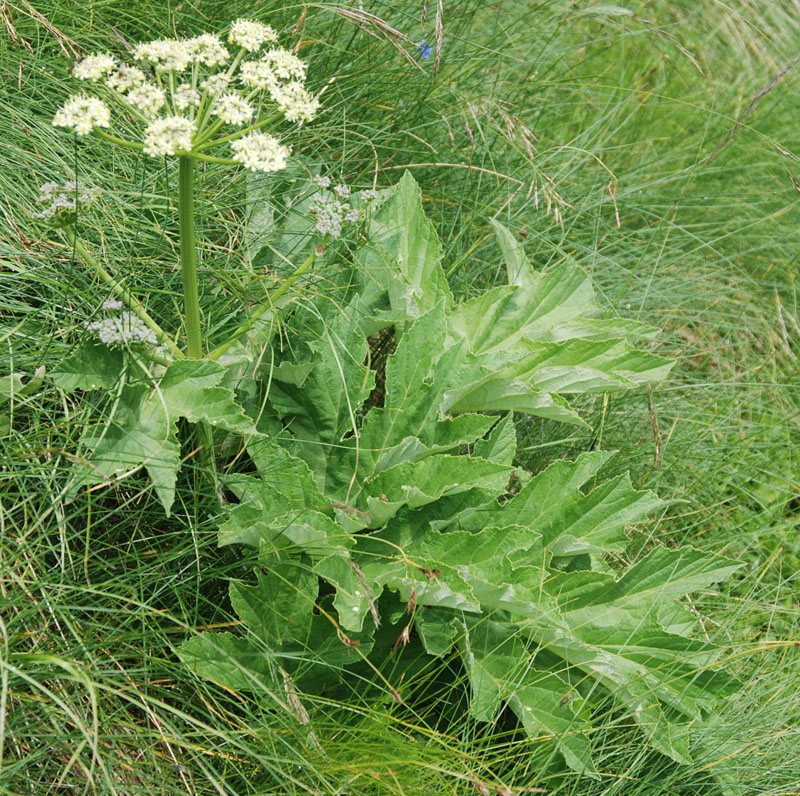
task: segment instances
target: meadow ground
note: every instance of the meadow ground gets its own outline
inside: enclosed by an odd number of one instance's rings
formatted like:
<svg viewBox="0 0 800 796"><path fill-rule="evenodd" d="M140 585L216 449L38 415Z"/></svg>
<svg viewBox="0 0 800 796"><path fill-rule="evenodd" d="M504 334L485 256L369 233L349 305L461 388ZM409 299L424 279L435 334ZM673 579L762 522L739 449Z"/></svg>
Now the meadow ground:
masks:
<svg viewBox="0 0 800 796"><path fill-rule="evenodd" d="M71 453L93 407L49 384L5 404L0 477L0 794L463 794L491 787L579 796L800 793L799 432L798 156L800 10L792 0L651 0L610 4L564 0L424 3L420 0L362 4L408 38L399 38L371 19L359 26L334 5L205 0L195 2L18 0L0 5L6 32L0 46L2 137L0 260L1 374L53 370L81 337L76 318L98 288L69 250L34 227L30 214L40 184L78 174L108 192L89 239L157 317L174 318L181 284L175 256L174 176L153 160L130 158L107 146L74 142L49 122L70 89L67 70L77 55L162 36L219 30L238 16L259 16L288 31L298 24L315 89L336 77L324 94L326 113L303 130L295 151L330 164L351 183L389 185L408 167L422 187L426 210L444 241L449 284L462 297L496 283L500 268L488 218L497 217L518 234L535 266L546 269L569 257L591 274L608 311L662 327L656 350L679 360L669 379L651 390L596 397L580 406L592 429L583 431L518 417L522 461L530 470L594 447L619 451L603 474L631 471L634 482L674 501L662 516L632 530L630 556L655 543L690 544L744 561L739 575L691 600L702 633L725 648L726 669L746 684L697 741L697 767L690 772L642 746L624 718L612 711L598 717L591 743L603 775L594 781L553 768L547 742L530 744L505 720L488 726L466 717L459 701L464 673L450 660L433 673L412 718L390 701L309 699L306 703L322 752L292 720L251 695L226 692L191 675L173 653L189 627L222 627L232 621L225 583L247 573L242 559L217 548L214 524L198 525L188 504L167 520L143 483L64 499ZM210 168L204 176L202 250L213 279L203 286L211 338L247 299L252 276L237 247L246 210L242 181Z"/></svg>

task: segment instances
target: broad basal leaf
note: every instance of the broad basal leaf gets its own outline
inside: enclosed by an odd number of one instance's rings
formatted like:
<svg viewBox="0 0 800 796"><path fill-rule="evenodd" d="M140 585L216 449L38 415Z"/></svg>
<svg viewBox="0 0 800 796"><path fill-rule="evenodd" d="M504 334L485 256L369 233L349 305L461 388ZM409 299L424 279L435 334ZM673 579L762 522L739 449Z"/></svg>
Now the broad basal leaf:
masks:
<svg viewBox="0 0 800 796"><path fill-rule="evenodd" d="M312 361L317 361L301 386L286 381L272 380L269 397L273 408L290 423L292 434L292 452L307 462L321 489L325 490L329 478L336 478L336 472L329 473L329 456L332 446L341 445L348 434L358 434L357 414L374 386L374 374L363 364L368 354L366 341L360 327L360 318L352 304L338 312L330 325L316 324L311 327L316 337L304 343Z"/></svg>
<svg viewBox="0 0 800 796"><path fill-rule="evenodd" d="M90 340L85 342L67 359L51 372L51 377L58 387L68 392L79 390L87 391L112 388L117 386L124 374L132 379L142 376L141 370L137 368L135 373L131 372L126 373L127 365L123 352L117 348L111 348L103 344Z"/></svg>
<svg viewBox="0 0 800 796"><path fill-rule="evenodd" d="M228 389L218 386L224 375L223 368L212 361L181 360L171 363L158 382L132 384L122 387L112 414L105 423L86 428L80 442L88 454L77 468L72 484L73 493L80 486L105 482L141 466L146 468L165 511L169 513L174 497L176 477L180 464L176 425L180 417L194 422L205 421L215 427L246 434L258 433Z"/></svg>
<svg viewBox="0 0 800 796"><path fill-rule="evenodd" d="M388 295L389 305L396 315L404 319L419 318L443 300L448 307L453 301L441 264L442 248L434 228L422 210L420 188L407 171L398 183L390 200L383 205L370 222L369 243L359 252L359 261L366 273L368 282L364 293L375 292L376 288ZM378 300L372 297L369 302L373 304Z"/></svg>

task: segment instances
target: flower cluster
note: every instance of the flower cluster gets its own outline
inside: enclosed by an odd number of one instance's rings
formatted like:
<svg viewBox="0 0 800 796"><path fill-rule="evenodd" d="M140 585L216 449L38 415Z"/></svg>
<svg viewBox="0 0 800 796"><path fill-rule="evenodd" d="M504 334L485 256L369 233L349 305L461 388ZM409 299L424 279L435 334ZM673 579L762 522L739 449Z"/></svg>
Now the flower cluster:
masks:
<svg viewBox="0 0 800 796"><path fill-rule="evenodd" d="M175 155L177 151L191 151L194 122L190 119L179 116L168 116L154 120L149 124L145 131L144 138L144 151L151 156L169 155Z"/></svg>
<svg viewBox="0 0 800 796"><path fill-rule="evenodd" d="M285 167L289 148L261 130L265 123L261 118L275 109L288 121L299 125L313 120L319 110L320 100L305 88L307 64L292 51L278 47L278 34L271 26L254 20L236 19L228 32L227 42L217 35L208 33L185 39L162 39L136 44L131 55L135 64L119 63L110 53L89 54L74 66L72 75L79 80L95 84L98 95L76 94L56 113L53 124L74 130L79 136L94 132L123 145L141 149L152 157L191 154L217 162L238 162L250 169L272 171ZM108 135L101 129L111 127L111 102L142 125L139 141ZM224 159L204 153L218 142L230 144L231 153ZM240 129L234 132L217 134L224 125Z"/></svg>
<svg viewBox="0 0 800 796"><path fill-rule="evenodd" d="M185 83L178 86L173 95L173 103L178 110L185 110L193 106L198 107L201 102L201 97L200 92L189 84Z"/></svg>
<svg viewBox="0 0 800 796"><path fill-rule="evenodd" d="M221 120L227 124L236 125L244 124L250 121L253 117L255 111L250 102L244 98L234 93L228 93L221 96L217 102L214 112Z"/></svg>
<svg viewBox="0 0 800 796"><path fill-rule="evenodd" d="M85 323L85 329L90 333L96 335L101 342L107 345L129 345L140 344L156 346L158 342L155 333L144 324L134 313L126 311L101 320ZM118 310L121 306L121 302L110 300L103 303L103 308L109 310Z"/></svg>
<svg viewBox="0 0 800 796"><path fill-rule="evenodd" d="M95 54L86 57L76 64L73 70L73 76L79 79L84 80L97 81L109 75L115 68L115 63L112 57L107 54Z"/></svg>
<svg viewBox="0 0 800 796"><path fill-rule="evenodd" d="M239 78L243 84L253 89L268 92L270 97L287 120L301 124L313 120L320 106L319 99L308 92L301 81L305 78L306 64L291 52L279 49L271 49L259 60L246 62L241 65Z"/></svg>
<svg viewBox="0 0 800 796"><path fill-rule="evenodd" d="M87 135L96 127L110 127L110 111L103 101L97 98L83 95L73 95L56 114L53 120L53 126L71 128L79 135Z"/></svg>
<svg viewBox="0 0 800 796"><path fill-rule="evenodd" d="M235 153L233 158L250 170L268 172L281 170L285 168L287 159L290 154L290 150L287 146L283 145L275 138L267 134L253 133L232 142L232 148Z"/></svg>
<svg viewBox="0 0 800 796"><path fill-rule="evenodd" d="M229 42L237 44L244 49L250 52L257 51L263 44L276 42L278 38L276 32L270 25L266 25L255 21L244 19L238 19L232 24L229 36Z"/></svg>
<svg viewBox="0 0 800 796"><path fill-rule="evenodd" d="M64 226L74 222L78 208L87 206L95 201L99 193L99 189L90 187L84 188L78 186L73 180L61 185L55 182L49 182L42 185L37 202L41 204L48 204L40 211L32 214L34 218L46 221L57 226Z"/></svg>
<svg viewBox="0 0 800 796"><path fill-rule="evenodd" d="M316 218L315 228L318 233L335 239L341 236L344 225L356 223L361 217L361 209L348 203L351 197L351 188L344 184L337 184L329 191L332 182L329 176L315 176L312 181L319 190L314 196L311 204L310 211ZM377 192L372 189L361 191L359 196L361 203L365 206L376 200L378 196Z"/></svg>
<svg viewBox="0 0 800 796"><path fill-rule="evenodd" d="M163 90L151 84L144 83L133 88L128 93L127 102L147 117L155 116L166 103L166 96Z"/></svg>

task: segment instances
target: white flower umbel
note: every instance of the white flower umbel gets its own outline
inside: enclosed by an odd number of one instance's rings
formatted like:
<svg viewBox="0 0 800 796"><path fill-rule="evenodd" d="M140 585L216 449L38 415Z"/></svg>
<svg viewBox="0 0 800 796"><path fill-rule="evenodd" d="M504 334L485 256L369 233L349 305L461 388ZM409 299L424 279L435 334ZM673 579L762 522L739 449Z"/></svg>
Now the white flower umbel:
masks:
<svg viewBox="0 0 800 796"><path fill-rule="evenodd" d="M260 133L252 133L230 143L234 152L233 159L253 171L271 172L283 169L290 154L290 148L283 145L273 136Z"/></svg>
<svg viewBox="0 0 800 796"><path fill-rule="evenodd" d="M236 94L230 93L220 97L215 107L214 112L223 122L233 125L241 125L247 123L253 118L254 112L253 106L244 98Z"/></svg>
<svg viewBox="0 0 800 796"><path fill-rule="evenodd" d="M155 346L158 341L154 332L150 329L135 315L131 312L123 312L119 315L111 317L101 321L96 321L85 324L85 328L88 332L97 336L105 345L119 345L146 344Z"/></svg>
<svg viewBox="0 0 800 796"><path fill-rule="evenodd" d="M78 186L74 180L61 185L55 182L49 182L42 185L37 202L41 204L48 203L41 211L32 214L33 218L45 221L57 226L62 226L74 222L77 209L87 206L95 201L99 193L99 188Z"/></svg>
<svg viewBox="0 0 800 796"><path fill-rule="evenodd" d="M338 184L330 191L326 190L331 184L331 178L318 176L312 178L312 182L323 190L314 195L310 207L310 212L316 219L315 229L318 233L335 239L341 236L344 225L357 223L361 216L361 211L357 208L351 207L345 200L349 198L352 192L348 185Z"/></svg>
<svg viewBox="0 0 800 796"><path fill-rule="evenodd" d="M362 202L368 204L374 201L378 198L378 192L373 189L365 189L360 192L360 197Z"/></svg>
<svg viewBox="0 0 800 796"><path fill-rule="evenodd" d="M83 95L73 95L62 108L58 110L53 120L53 126L72 128L79 135L87 135L96 127L110 127L110 112L107 106L100 99Z"/></svg>
<svg viewBox="0 0 800 796"><path fill-rule="evenodd" d="M305 79L306 73L306 63L288 50L284 49L272 49L263 55L261 60L269 66L276 76L284 80L301 80Z"/></svg>
<svg viewBox="0 0 800 796"><path fill-rule="evenodd" d="M147 116L155 116L164 105L166 101L164 91L153 85L145 83L130 90L126 98L127 102Z"/></svg>
<svg viewBox="0 0 800 796"><path fill-rule="evenodd" d="M128 66L123 64L121 65L109 75L106 81L106 86L121 93L123 93L143 84L146 79L144 72L137 67Z"/></svg>
<svg viewBox="0 0 800 796"><path fill-rule="evenodd" d="M114 71L116 65L114 59L108 54L101 53L89 55L76 64L72 72L73 76L81 80L87 80L95 82L105 77Z"/></svg>
<svg viewBox="0 0 800 796"><path fill-rule="evenodd" d="M192 120L178 116L169 116L164 118L157 119L150 123L145 131L144 140L144 152L152 156L174 155L179 151L191 151L194 124Z"/></svg>
<svg viewBox="0 0 800 796"><path fill-rule="evenodd" d="M267 62L259 60L242 63L240 70L240 80L247 86L261 90L271 90L279 85L279 81L271 67Z"/></svg>
<svg viewBox="0 0 800 796"><path fill-rule="evenodd" d="M185 110L190 107L195 107L200 105L201 100L201 96L198 90L194 89L189 83L178 86L173 95L173 102L176 108L180 110Z"/></svg>
<svg viewBox="0 0 800 796"><path fill-rule="evenodd" d="M237 44L244 49L250 52L257 51L264 43L273 43L277 41L277 34L272 27L252 20L242 19L238 19L232 23L229 35L229 42Z"/></svg>
<svg viewBox="0 0 800 796"><path fill-rule="evenodd" d="M224 65L228 60L230 55L227 49L217 35L206 33L188 40L187 45L190 54L193 60L208 67L214 67Z"/></svg>
<svg viewBox="0 0 800 796"><path fill-rule="evenodd" d="M157 72L182 71L188 67L192 60L192 53L187 40L164 39L140 44L134 49L133 56L136 61L146 61L153 65Z"/></svg>
<svg viewBox="0 0 800 796"><path fill-rule="evenodd" d="M217 96L225 92L230 84L230 79L225 73L217 73L208 77L200 83L200 88L207 92L212 96Z"/></svg>
<svg viewBox="0 0 800 796"><path fill-rule="evenodd" d="M270 89L270 95L280 111L288 121L300 124L313 120L320 106L320 101L306 90L300 82L295 81L285 84L278 84Z"/></svg>
<svg viewBox="0 0 800 796"><path fill-rule="evenodd" d="M349 209L338 200L328 198L322 194L317 194L314 198L309 211L316 217L315 229L319 234L329 236L335 239L341 236L344 214Z"/></svg>

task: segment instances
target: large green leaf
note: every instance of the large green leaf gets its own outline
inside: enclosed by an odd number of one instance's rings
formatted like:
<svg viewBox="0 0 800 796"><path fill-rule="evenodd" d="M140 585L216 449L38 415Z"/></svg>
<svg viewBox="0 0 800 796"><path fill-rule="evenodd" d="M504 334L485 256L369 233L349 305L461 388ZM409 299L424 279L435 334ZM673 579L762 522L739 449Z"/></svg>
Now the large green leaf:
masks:
<svg viewBox="0 0 800 796"><path fill-rule="evenodd" d="M51 372L51 377L58 387L68 392L79 390L89 391L116 387L126 372L128 366L123 353L119 348L112 348L89 339L85 342L67 359Z"/></svg>
<svg viewBox="0 0 800 796"><path fill-rule="evenodd" d="M215 427L243 434L258 434L257 430L246 416L229 389L218 386L224 376L224 369L216 363L199 360L180 360L170 364L159 380L123 385L110 416L105 423L87 427L80 441L87 454L78 466L71 485L73 492L81 486L109 481L142 466L146 468L165 511L169 513L174 499L176 478L180 463L180 454L176 425L181 417L194 422L204 421Z"/></svg>
<svg viewBox="0 0 800 796"><path fill-rule="evenodd" d="M407 171L395 188L391 197L371 219L369 230L369 243L359 252L359 260L369 284L362 294L386 293L393 316L404 320L419 318L443 300L448 307L452 304L452 295L441 267L442 247L435 229L422 210L420 188ZM370 297L370 303L378 303L378 298Z"/></svg>
<svg viewBox="0 0 800 796"><path fill-rule="evenodd" d="M328 480L337 476L337 472L329 472L331 447L342 445L347 435L358 435L358 413L374 386L374 374L363 364L368 354L367 342L360 327L360 317L352 304L337 313L329 325L312 313L309 330L313 337L301 344L307 349L307 361L314 363L302 384L273 378L269 395L271 405L291 426L292 451L307 462L321 489L326 490Z"/></svg>
<svg viewBox="0 0 800 796"><path fill-rule="evenodd" d="M318 579L304 560L292 562L269 560L254 586L250 587L232 582L230 590L231 604L248 627L249 637L243 638L226 633L202 633L178 647L180 658L197 673L235 690L260 691L274 694L274 689L283 687L285 671L298 683L312 683L331 673L338 673L341 667L359 661L370 646L369 633L351 634L346 643L336 634L331 618L319 612Z"/></svg>

